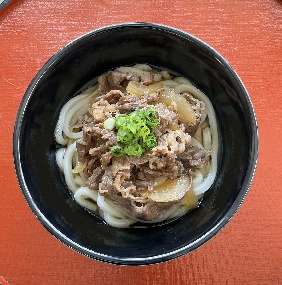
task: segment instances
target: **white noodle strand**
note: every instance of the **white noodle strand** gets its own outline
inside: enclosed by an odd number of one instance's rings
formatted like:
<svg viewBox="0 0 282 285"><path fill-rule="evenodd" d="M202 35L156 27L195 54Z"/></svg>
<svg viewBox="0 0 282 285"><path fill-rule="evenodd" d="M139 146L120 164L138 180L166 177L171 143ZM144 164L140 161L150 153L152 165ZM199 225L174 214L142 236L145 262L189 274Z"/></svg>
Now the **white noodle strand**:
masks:
<svg viewBox="0 0 282 285"><path fill-rule="evenodd" d="M66 148L61 148L57 150L56 153L56 162L62 172L64 171L64 164L63 166L65 152L66 150Z"/></svg>
<svg viewBox="0 0 282 285"><path fill-rule="evenodd" d="M123 219L117 218L113 216L106 212L104 212L104 220L110 225L114 227L121 228L126 228L133 224L136 221L134 221L127 219Z"/></svg>
<svg viewBox="0 0 282 285"><path fill-rule="evenodd" d="M76 150L76 142L74 142L68 147L65 153L63 166L65 178L66 183L69 189L73 192L75 192L78 188L74 180L72 169L73 165L72 164L73 155L75 154Z"/></svg>
<svg viewBox="0 0 282 285"><path fill-rule="evenodd" d="M89 99L88 97L84 98L82 99L84 100L79 101L73 108L69 109L69 110L65 118L64 124L63 127L63 131L66 136L73 139L77 139L82 137L82 131L80 132L75 133L71 131L70 132L70 127L72 118L75 114L75 113L79 112L82 107L85 111L84 113L87 112ZM86 109L85 107L86 105Z"/></svg>
<svg viewBox="0 0 282 285"><path fill-rule="evenodd" d="M69 100L63 107L60 113L60 114L55 130L55 139L57 143L62 145L66 145L68 140L67 139L63 137L63 129L65 122L65 120L66 116L70 109L71 109L79 102L83 99L89 95L81 94Z"/></svg>
<svg viewBox="0 0 282 285"><path fill-rule="evenodd" d="M193 87L193 85L190 80L187 79L183 77L177 77L173 79L175 80L174 81L178 82L180 84L192 85Z"/></svg>
<svg viewBox="0 0 282 285"><path fill-rule="evenodd" d="M85 186L85 179L84 179L78 174L74 176L74 180L75 184L79 185L80 186Z"/></svg>
<svg viewBox="0 0 282 285"><path fill-rule="evenodd" d="M217 164L218 142L218 133L215 112L209 98L198 89L194 85L182 84L174 88L176 93L189 92L196 98L204 102L207 115L209 120L210 128L212 136L211 162L211 166L209 172L202 183L194 189L196 195L202 194L208 190L214 182L217 170Z"/></svg>
<svg viewBox="0 0 282 285"><path fill-rule="evenodd" d="M78 204L82 205L81 206L86 208L94 212L98 209L97 204L95 203L97 200L97 191L91 190L87 187L80 187L74 194L74 198ZM89 201L90 200L92 201Z"/></svg>
<svg viewBox="0 0 282 285"><path fill-rule="evenodd" d="M210 129L211 128L207 127L203 130L202 134L203 132L203 145L205 149L210 151L212 148L211 133Z"/></svg>
<svg viewBox="0 0 282 285"><path fill-rule="evenodd" d="M201 184L203 182L204 178L202 172L198 170L197 169L194 173L193 177L192 186L194 188L195 188Z"/></svg>
<svg viewBox="0 0 282 285"><path fill-rule="evenodd" d="M109 214L114 217L119 218L124 218L124 214L118 209L109 205L105 199L103 195L98 194L97 199L97 203L100 208L105 212Z"/></svg>
<svg viewBox="0 0 282 285"><path fill-rule="evenodd" d="M165 80L163 81L162 82L163 86L164 86L168 87L173 88L179 85L179 83L173 80Z"/></svg>

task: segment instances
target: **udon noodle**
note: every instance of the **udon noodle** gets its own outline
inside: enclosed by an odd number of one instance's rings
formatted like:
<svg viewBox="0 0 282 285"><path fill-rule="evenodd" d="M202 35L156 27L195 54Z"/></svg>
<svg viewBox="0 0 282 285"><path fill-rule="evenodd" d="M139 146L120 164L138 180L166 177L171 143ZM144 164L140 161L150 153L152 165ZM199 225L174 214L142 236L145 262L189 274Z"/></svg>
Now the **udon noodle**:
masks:
<svg viewBox="0 0 282 285"><path fill-rule="evenodd" d="M112 226L123 228L127 227L139 221L143 223L154 223L172 219L180 216L197 207L203 195L212 185L215 179L217 171L218 135L216 118L214 109L208 97L196 87L187 79L182 77L175 77L164 70L160 71L152 69L148 64L137 64L130 67L125 66L115 69L119 72L127 74L131 73L139 76L143 76L153 75L153 83L141 85L144 89L141 93L150 91L159 93L159 89L174 90L174 94L180 94L187 93L204 103L205 108L201 115L200 122L196 132L191 137L189 145L206 151L209 155L208 159L203 166L194 168L190 173L191 179L191 184L186 186L187 188L183 196L177 203L173 203L159 216L151 220L143 220L133 215L127 211L97 187L97 189L91 189L87 186L84 170L85 166L78 162L77 141L83 137L83 128L79 129L73 128L82 116L89 113L89 106L100 96L99 91L98 84L91 87L69 100L63 107L60 113L55 132L55 139L58 146L56 153L56 161L59 168L62 172L67 186L73 195L76 202L83 207L92 212L100 215L105 222ZM155 179L154 187L162 190L162 185L167 184L167 179L162 177Z"/></svg>

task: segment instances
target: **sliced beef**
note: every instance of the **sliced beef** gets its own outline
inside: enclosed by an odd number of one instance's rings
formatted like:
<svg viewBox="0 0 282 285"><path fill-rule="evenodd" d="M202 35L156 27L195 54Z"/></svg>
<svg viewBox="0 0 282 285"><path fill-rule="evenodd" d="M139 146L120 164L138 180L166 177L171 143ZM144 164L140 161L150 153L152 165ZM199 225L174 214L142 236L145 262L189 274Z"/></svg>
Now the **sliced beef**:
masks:
<svg viewBox="0 0 282 285"><path fill-rule="evenodd" d="M112 155L110 151L108 151L104 153L101 156L101 164L103 168L104 168L110 164L111 163Z"/></svg>
<svg viewBox="0 0 282 285"><path fill-rule="evenodd" d="M152 190L153 186L153 183L151 181L147 180L140 180L138 179L134 181L135 187L136 185L136 190L141 191L145 189L147 189Z"/></svg>
<svg viewBox="0 0 282 285"><path fill-rule="evenodd" d="M87 179L92 176L94 170L98 167L100 167L100 162L98 157L93 157L89 158L88 156L89 161L88 159L86 166L83 171L85 178Z"/></svg>
<svg viewBox="0 0 282 285"><path fill-rule="evenodd" d="M153 83L154 81L154 75L151 73L147 73L149 74L141 75L139 80L141 80L139 81L145 85L149 85Z"/></svg>
<svg viewBox="0 0 282 285"><path fill-rule="evenodd" d="M98 190L99 188L99 184L104 172L105 171L101 168L103 167L96 167L93 171L91 176L87 179L86 184L89 188L90 189L94 190Z"/></svg>
<svg viewBox="0 0 282 285"><path fill-rule="evenodd" d="M178 130L172 130L168 128L164 129L164 133L160 133L162 134L157 133L158 145L157 147L152 150L154 156L158 156L157 153L167 154L168 153L172 153L176 154L184 152L187 146L190 144L191 140L191 136L185 132L185 128L184 124L180 124Z"/></svg>
<svg viewBox="0 0 282 285"><path fill-rule="evenodd" d="M119 90L112 90L110 91L104 95L103 95L99 97L98 97L96 101L101 99L106 100L109 104L113 104L117 103L120 98L125 96L125 94Z"/></svg>
<svg viewBox="0 0 282 285"><path fill-rule="evenodd" d="M176 158L174 157L167 158L167 164L165 169L151 169L149 166L150 155L146 154L140 161L136 157L130 156L125 156L112 159L112 164L106 167L106 169L99 186L100 192L112 200L124 211L130 215L135 217L140 220L149 221L156 219L163 215L172 206L180 202L181 201L175 201L167 203L159 203L146 198L142 197L141 193L143 189L152 188L153 181L153 177L158 177L166 174L172 178L176 178L171 174L175 172L175 163L170 163ZM144 180L140 179L134 180L132 177L133 169L134 167L144 174Z"/></svg>
<svg viewBox="0 0 282 285"><path fill-rule="evenodd" d="M86 137L83 138L85 139L78 139L76 142L76 147L78 155L78 161L83 164L86 162L90 148L94 146L95 144L95 138L90 136Z"/></svg>
<svg viewBox="0 0 282 285"><path fill-rule="evenodd" d="M191 105L192 108L195 113L196 117L196 123L192 124L193 123L185 123L185 128L186 132L190 134L192 136L194 136L200 124L201 118L202 115L205 108L205 103L195 98L190 94L186 92L181 94Z"/></svg>
<svg viewBox="0 0 282 285"><path fill-rule="evenodd" d="M77 132L81 131L84 125L93 121L93 117L89 113L82 116L79 116L77 121L74 125L73 124L70 128L71 131L74 132L76 131Z"/></svg>
<svg viewBox="0 0 282 285"><path fill-rule="evenodd" d="M203 149L193 146L190 145L185 152L182 153L178 155L178 159L181 161L184 166L185 167L195 171L196 168L200 168L203 167L208 160L210 156L210 153L207 151Z"/></svg>
<svg viewBox="0 0 282 285"><path fill-rule="evenodd" d="M93 120L95 123L99 123L103 122L108 118L113 117L116 113L117 109L116 109L114 104L110 104L108 101L103 98L104 96L101 97L99 101L93 103L91 107L91 112L93 116Z"/></svg>
<svg viewBox="0 0 282 285"><path fill-rule="evenodd" d="M180 201L175 201L164 203L152 201L153 200L148 199L144 201L143 202L141 198L139 202L138 199L134 200L130 198L125 198L119 195L115 192L113 192L109 197L113 199L114 203L121 207L125 212L141 221L151 221L161 217L162 216L167 213L167 212L171 207L180 203ZM108 193L105 195L108 196Z"/></svg>
<svg viewBox="0 0 282 285"><path fill-rule="evenodd" d="M78 154L78 162L84 163L89 160L93 157L97 156L100 160L102 154L108 151L109 147L117 144L116 136L114 131L108 130L104 128L102 123L97 124L93 123L88 123L84 125L83 130L83 137L76 141L76 146Z"/></svg>
<svg viewBox="0 0 282 285"><path fill-rule="evenodd" d="M125 96L121 97L117 103L116 104L116 108L122 113L126 113L134 111L134 110L143 108L147 106L149 105L147 104L152 104L156 102L158 98L158 96L155 92L154 94L148 95L142 95L138 97L138 96L128 94Z"/></svg>
<svg viewBox="0 0 282 285"><path fill-rule="evenodd" d="M137 174L138 179L143 180L152 181L157 178L163 176L167 177L169 179L175 179L181 176L185 171L183 167L182 163L176 160L176 155L172 154L173 153L169 153L165 155L160 157L152 157L148 163L139 168L139 172Z"/></svg>
<svg viewBox="0 0 282 285"><path fill-rule="evenodd" d="M161 103L159 103L155 105L156 111L160 120L160 124L157 127L155 133L157 137L161 134L165 132L168 127L174 125L178 125L177 114L169 107Z"/></svg>
<svg viewBox="0 0 282 285"><path fill-rule="evenodd" d="M125 88L129 81L132 80L138 81L139 80L139 76L135 74L131 73L123 73L119 71L115 70L116 71L110 71L103 75L98 78L98 93L102 95L106 94L107 93L112 90L125 90Z"/></svg>

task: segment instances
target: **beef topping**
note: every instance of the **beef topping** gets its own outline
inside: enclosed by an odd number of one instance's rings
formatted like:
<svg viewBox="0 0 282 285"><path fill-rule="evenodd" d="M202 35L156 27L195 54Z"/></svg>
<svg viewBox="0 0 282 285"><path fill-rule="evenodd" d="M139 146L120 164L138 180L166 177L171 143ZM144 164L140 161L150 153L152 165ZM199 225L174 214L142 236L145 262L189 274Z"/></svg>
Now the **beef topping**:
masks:
<svg viewBox="0 0 282 285"><path fill-rule="evenodd" d="M201 101L195 98L190 94L185 92L185 93L180 94L191 104L191 106L195 113L196 119L196 123L192 124L193 123L185 123L185 131L191 135L192 136L196 135L194 134L196 133L201 121L201 117L205 108L204 102Z"/></svg>
<svg viewBox="0 0 282 285"><path fill-rule="evenodd" d="M112 90L125 90L125 87L130 80L134 80L137 81L138 79L138 75L131 73L123 73L119 71L115 70L116 71L110 71L103 75L98 78L98 93L102 95L106 94L107 93Z"/></svg>
<svg viewBox="0 0 282 285"><path fill-rule="evenodd" d="M207 151L190 145L191 138L198 129L204 108L204 103L196 99L188 93L181 94L191 105L196 115L196 124L179 123L177 110L172 106L167 106L162 103L158 103L158 92L149 95L145 94L138 96L128 94L124 89L130 80L138 81L149 85L153 80L153 76L147 75L147 77L132 73L123 73L119 71L111 71L99 77L98 82L98 96L92 103L90 114L79 119L77 123L73 128L83 131L83 137L76 142L79 162L87 164L84 170L87 186L91 189L98 190L101 194L110 198L126 212L140 220L152 220L160 217L171 207L182 201L177 201L162 203L151 200L143 194L144 190L152 191L155 180L160 177L166 177L166 179L175 179L185 175L190 175L191 171L201 167L208 161L210 155ZM108 149L112 146L118 145L116 134L114 130L108 130L104 128L103 123L107 118L116 116L121 113L130 113L136 109L145 108L152 105L161 123L153 130L157 140L157 146L144 152L140 157L125 155L114 157Z"/></svg>

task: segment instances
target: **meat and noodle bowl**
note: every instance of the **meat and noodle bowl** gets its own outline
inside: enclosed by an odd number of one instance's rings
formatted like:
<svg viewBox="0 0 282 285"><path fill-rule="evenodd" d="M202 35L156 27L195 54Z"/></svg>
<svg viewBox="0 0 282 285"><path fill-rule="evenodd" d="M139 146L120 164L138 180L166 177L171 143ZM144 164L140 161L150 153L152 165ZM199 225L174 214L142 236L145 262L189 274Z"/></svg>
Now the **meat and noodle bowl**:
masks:
<svg viewBox="0 0 282 285"><path fill-rule="evenodd" d="M215 112L209 99L186 78L173 76L164 70L159 71L146 64L137 64L130 67L120 67L100 76L97 84L69 100L62 108L55 131L55 137L58 147L56 154L56 161L63 174L67 185L77 203L88 210L100 215L110 226L125 228L137 222L150 223L160 222L178 217L197 207L203 195L213 184L217 170L218 136Z"/></svg>

